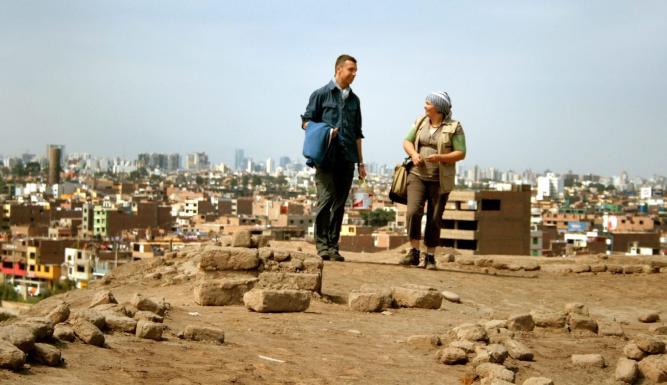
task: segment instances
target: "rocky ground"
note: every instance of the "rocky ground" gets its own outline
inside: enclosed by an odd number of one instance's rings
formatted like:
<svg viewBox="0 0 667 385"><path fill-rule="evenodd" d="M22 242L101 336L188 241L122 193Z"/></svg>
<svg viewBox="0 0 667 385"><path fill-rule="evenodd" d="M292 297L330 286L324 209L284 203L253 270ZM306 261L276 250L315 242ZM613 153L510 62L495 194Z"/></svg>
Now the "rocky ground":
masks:
<svg viewBox="0 0 667 385"><path fill-rule="evenodd" d="M185 252L160 260L136 262L122 267L90 288L53 297L39 303L27 314L0 322L0 341L4 330L31 317L63 317L58 311L64 301L71 311L66 321L55 328L57 337L46 337L32 349L26 364L16 370L0 369L0 384L376 384L548 384L547 377L555 384L620 384L625 383L650 384L667 379L664 346L667 337L663 322L667 317L667 258L651 258L587 256L557 259L501 256L465 257L444 253L438 257L438 271L397 266L402 249L379 254L345 253L347 262L323 262L320 294L311 294L307 311L268 314L251 311L242 304L227 306L198 306L193 291L206 277L199 268L201 254ZM94 307L106 315L102 346L95 346L86 331L75 331L72 343L62 329L82 327L83 312L96 301L109 302L108 291L118 303ZM387 295L390 303L380 302L373 313L352 310L347 302L361 293ZM315 249L307 243L272 242L270 246L312 253ZM629 379L641 358L647 378ZM50 345L60 351L62 359L46 352ZM432 296L420 303L419 293ZM398 301L404 306L432 307L394 307ZM165 319L152 318L163 312ZM441 298L444 290L450 300ZM151 340L151 333L161 334Z"/></svg>

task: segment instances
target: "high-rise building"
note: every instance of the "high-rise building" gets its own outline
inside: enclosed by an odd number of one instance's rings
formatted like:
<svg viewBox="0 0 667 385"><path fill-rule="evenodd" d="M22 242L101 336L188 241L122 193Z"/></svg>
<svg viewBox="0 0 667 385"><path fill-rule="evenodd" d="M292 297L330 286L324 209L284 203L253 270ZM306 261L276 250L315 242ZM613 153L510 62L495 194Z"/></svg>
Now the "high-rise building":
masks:
<svg viewBox="0 0 667 385"><path fill-rule="evenodd" d="M266 161L265 168L266 166L265 170L267 174L271 174L274 170L274 163L272 158L268 158Z"/></svg>
<svg viewBox="0 0 667 385"><path fill-rule="evenodd" d="M168 155L168 159L167 166L168 171L177 171L180 169L181 165L181 158L179 154L176 153Z"/></svg>
<svg viewBox="0 0 667 385"><path fill-rule="evenodd" d="M290 158L286 156L282 156L279 160L279 166L283 168L286 168L291 162Z"/></svg>
<svg viewBox="0 0 667 385"><path fill-rule="evenodd" d="M185 169L192 171L197 171L206 170L210 168L210 162L207 154L203 152L198 153L191 153L187 155L186 160Z"/></svg>
<svg viewBox="0 0 667 385"><path fill-rule="evenodd" d="M246 165L246 160L243 149L236 149L235 152L235 161L234 166L237 171L242 170Z"/></svg>
<svg viewBox="0 0 667 385"><path fill-rule="evenodd" d="M61 164L64 150L64 146L60 145L47 145L47 156L49 164L48 179L48 184L51 185L60 183L60 173L62 170Z"/></svg>

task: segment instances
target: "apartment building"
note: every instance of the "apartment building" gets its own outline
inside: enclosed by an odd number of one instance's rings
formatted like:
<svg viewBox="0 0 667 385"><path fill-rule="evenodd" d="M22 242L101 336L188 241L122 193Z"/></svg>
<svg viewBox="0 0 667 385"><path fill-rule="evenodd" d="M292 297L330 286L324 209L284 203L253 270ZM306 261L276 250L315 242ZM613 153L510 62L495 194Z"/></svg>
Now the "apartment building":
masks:
<svg viewBox="0 0 667 385"><path fill-rule="evenodd" d="M514 185L512 191L453 191L450 195L443 217L443 227L441 231L441 246L453 247L464 253L483 255L496 254L519 255L530 255L531 234L530 230L531 205L530 201L531 195L530 186L522 185Z"/></svg>

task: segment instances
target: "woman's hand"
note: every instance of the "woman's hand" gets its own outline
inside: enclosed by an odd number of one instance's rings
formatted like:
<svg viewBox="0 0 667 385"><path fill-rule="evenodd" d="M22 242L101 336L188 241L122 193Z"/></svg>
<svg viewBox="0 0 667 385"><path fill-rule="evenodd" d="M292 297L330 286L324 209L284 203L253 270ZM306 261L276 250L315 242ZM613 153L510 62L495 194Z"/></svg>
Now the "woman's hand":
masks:
<svg viewBox="0 0 667 385"><path fill-rule="evenodd" d="M426 157L425 161L433 163L440 163L444 160L443 159L442 155L438 154L433 154Z"/></svg>
<svg viewBox="0 0 667 385"><path fill-rule="evenodd" d="M424 162L419 154L420 153L414 153L411 157L412 161L414 166L419 166L423 165Z"/></svg>

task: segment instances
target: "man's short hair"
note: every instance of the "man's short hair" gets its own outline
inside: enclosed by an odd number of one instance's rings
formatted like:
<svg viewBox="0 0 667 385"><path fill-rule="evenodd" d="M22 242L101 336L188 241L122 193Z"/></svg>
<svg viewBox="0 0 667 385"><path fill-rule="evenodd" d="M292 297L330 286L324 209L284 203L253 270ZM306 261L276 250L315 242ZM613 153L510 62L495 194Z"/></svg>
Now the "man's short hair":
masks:
<svg viewBox="0 0 667 385"><path fill-rule="evenodd" d="M356 64L357 62L357 60L353 57L349 55L345 54L341 54L337 59L335 65L335 69L344 64L344 62L349 60Z"/></svg>

